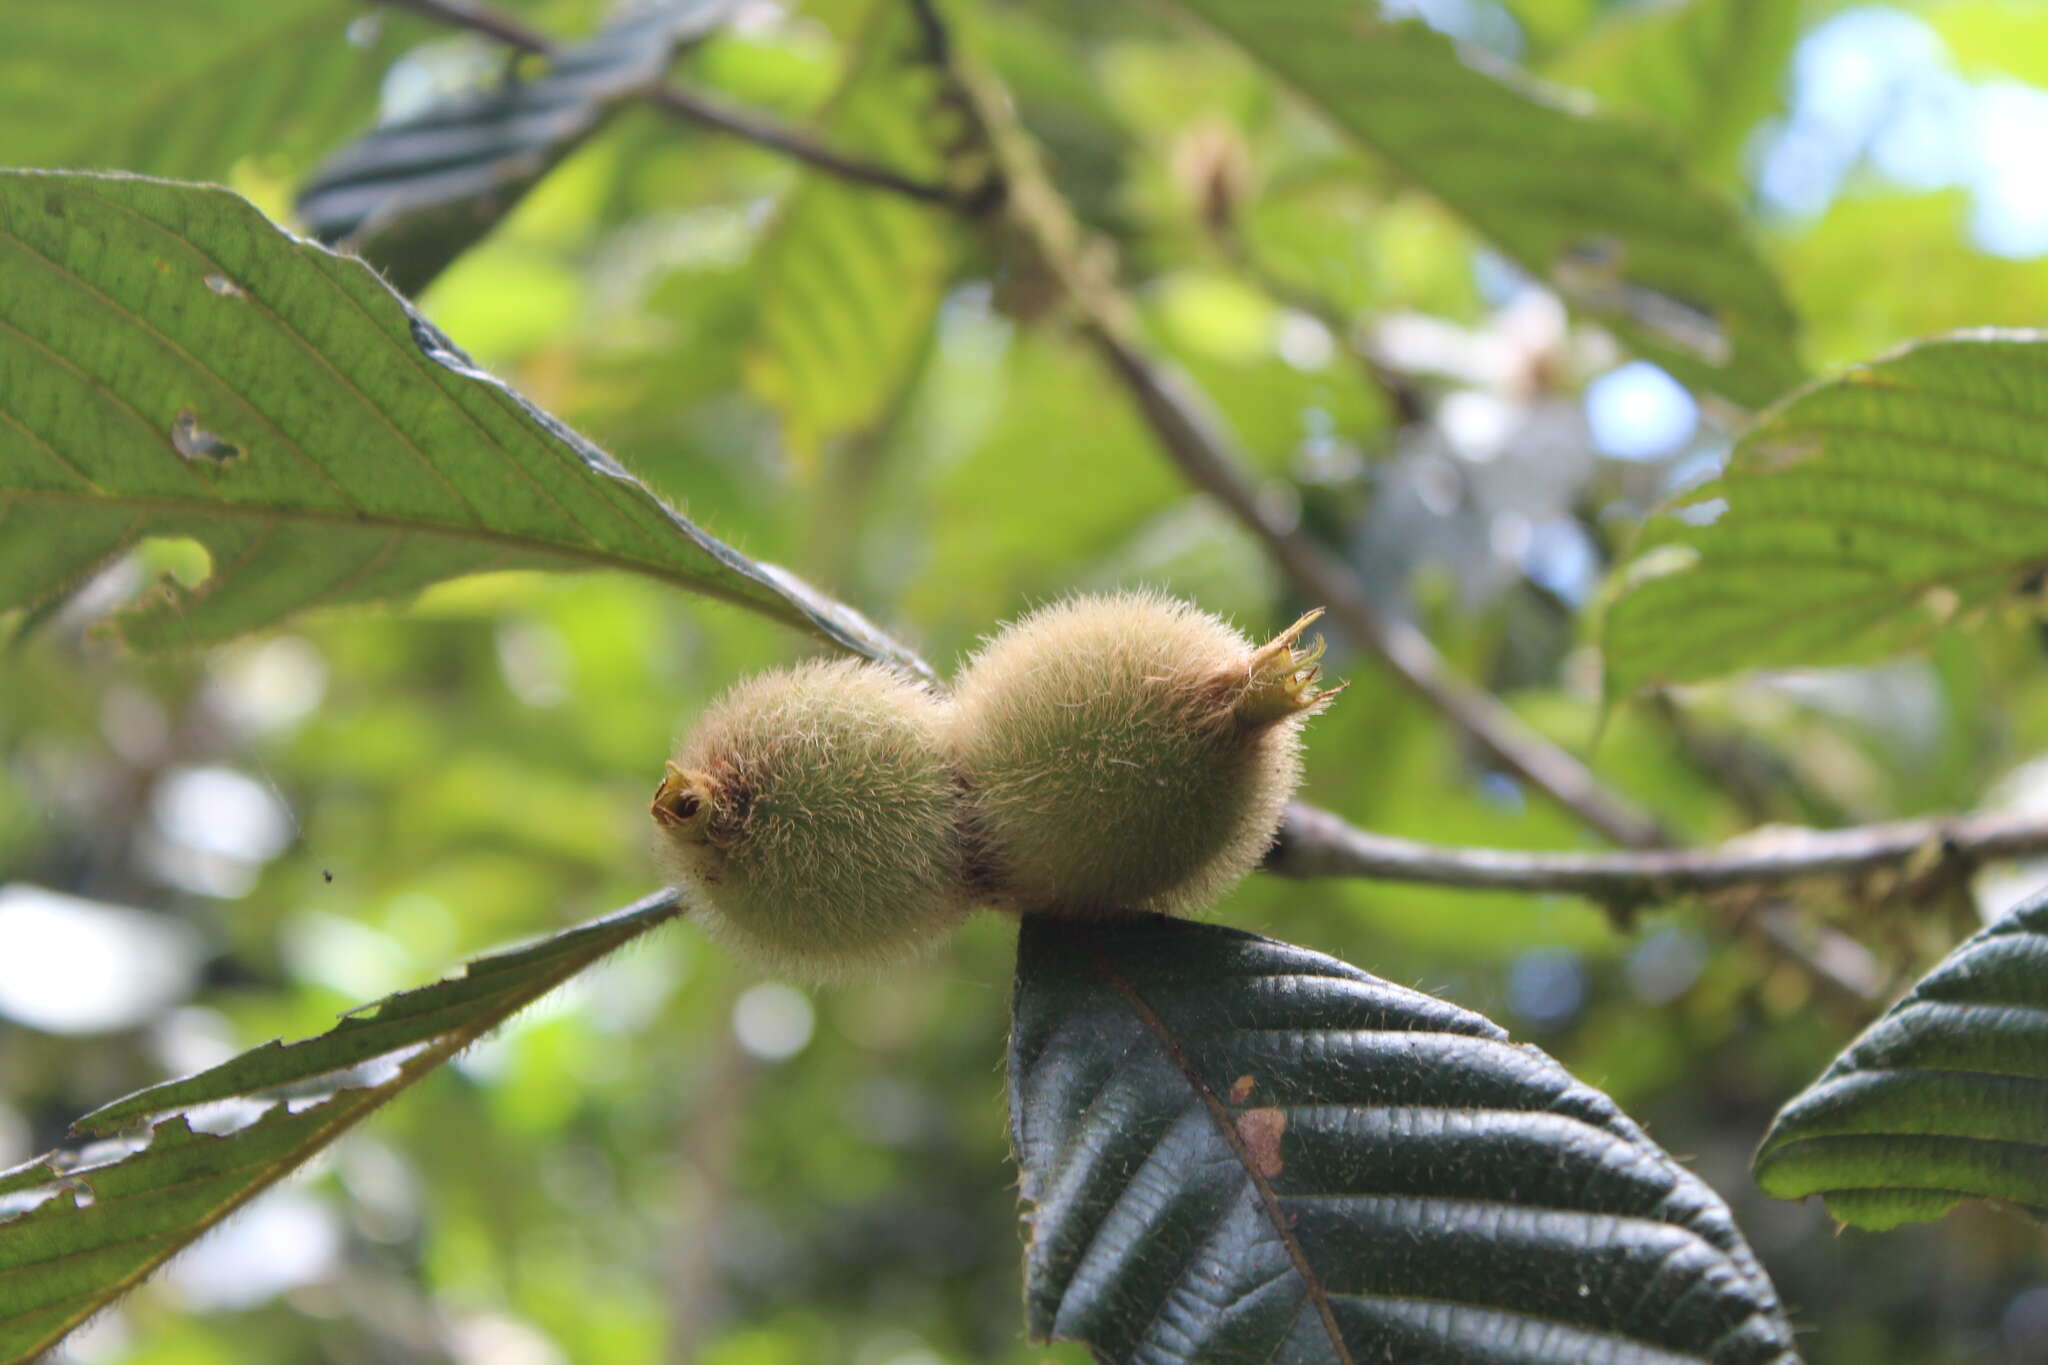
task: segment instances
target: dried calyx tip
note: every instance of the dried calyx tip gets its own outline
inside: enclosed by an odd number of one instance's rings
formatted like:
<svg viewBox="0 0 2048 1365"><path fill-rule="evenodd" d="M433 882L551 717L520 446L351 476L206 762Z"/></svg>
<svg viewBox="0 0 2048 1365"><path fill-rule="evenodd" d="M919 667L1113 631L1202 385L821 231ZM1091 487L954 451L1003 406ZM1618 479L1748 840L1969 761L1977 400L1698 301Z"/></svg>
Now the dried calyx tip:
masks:
<svg viewBox="0 0 2048 1365"><path fill-rule="evenodd" d="M675 831L683 831L700 822L711 803L710 782L703 774L687 771L671 761L665 764L665 774L650 803L650 813L659 826Z"/></svg>
<svg viewBox="0 0 2048 1365"><path fill-rule="evenodd" d="M1307 647L1295 647L1306 629L1325 613L1320 606L1305 613L1290 626L1252 654L1247 667L1246 686L1232 709L1240 723L1252 729L1264 728L1295 715L1320 709L1344 688L1317 689L1326 644L1320 634Z"/></svg>

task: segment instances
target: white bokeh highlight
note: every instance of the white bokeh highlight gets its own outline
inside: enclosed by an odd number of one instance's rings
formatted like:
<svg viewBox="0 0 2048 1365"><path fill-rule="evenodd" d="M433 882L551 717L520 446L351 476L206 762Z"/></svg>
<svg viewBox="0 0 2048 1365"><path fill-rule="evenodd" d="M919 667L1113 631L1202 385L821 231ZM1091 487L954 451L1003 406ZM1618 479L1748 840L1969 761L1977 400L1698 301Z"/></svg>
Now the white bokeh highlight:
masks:
<svg viewBox="0 0 2048 1365"><path fill-rule="evenodd" d="M0 887L0 1015L49 1033L84 1034L116 1031L141 1025L188 996L195 986L203 950L197 934L184 924L137 909L102 903L19 882Z"/></svg>
<svg viewBox="0 0 2048 1365"><path fill-rule="evenodd" d="M1587 386L1584 397L1585 412L1594 443L1603 454L1620 459L1653 460L1677 453L1691 441L1698 430L1699 408L1691 394L1659 366L1643 361L1632 361L1602 375Z"/></svg>
<svg viewBox="0 0 2048 1365"><path fill-rule="evenodd" d="M792 986L773 982L755 985L740 995L734 1006L732 1024L735 1036L743 1050L763 1060L782 1061L797 1055L809 1043L815 1027L815 1013L809 998Z"/></svg>

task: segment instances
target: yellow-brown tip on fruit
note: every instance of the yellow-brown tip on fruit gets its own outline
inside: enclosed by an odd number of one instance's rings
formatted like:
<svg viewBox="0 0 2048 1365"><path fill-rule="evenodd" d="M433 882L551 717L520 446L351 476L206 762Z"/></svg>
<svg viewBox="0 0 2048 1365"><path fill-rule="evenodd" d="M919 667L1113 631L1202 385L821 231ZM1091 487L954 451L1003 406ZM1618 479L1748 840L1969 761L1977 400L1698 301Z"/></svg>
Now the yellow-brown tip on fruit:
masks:
<svg viewBox="0 0 2048 1365"><path fill-rule="evenodd" d="M1214 615L1157 593L1126 592L1065 600L1032 613L998 634L971 660L958 681L951 729L953 755L972 807L969 824L976 870L997 901L1015 910L1094 913L1134 910L1191 911L1209 904L1249 872L1267 850L1298 777L1300 725L1335 693L1319 689L1321 642L1304 649L1297 642L1319 613L1310 612L1265 646L1256 646Z"/></svg>
<svg viewBox="0 0 2048 1365"><path fill-rule="evenodd" d="M1247 667L1244 687L1232 710L1241 724L1258 730L1297 715L1317 713L1348 684L1331 689L1319 689L1320 661L1327 646L1320 635L1306 648L1295 647L1307 628L1325 613L1318 607L1304 614L1287 629L1252 654Z"/></svg>
<svg viewBox="0 0 2048 1365"><path fill-rule="evenodd" d="M657 854L707 930L780 973L815 981L848 977L936 946L965 911L967 895L954 779L945 759L945 705L922 687L877 665L845 660L809 663L744 679L705 710L664 774L651 803Z"/></svg>

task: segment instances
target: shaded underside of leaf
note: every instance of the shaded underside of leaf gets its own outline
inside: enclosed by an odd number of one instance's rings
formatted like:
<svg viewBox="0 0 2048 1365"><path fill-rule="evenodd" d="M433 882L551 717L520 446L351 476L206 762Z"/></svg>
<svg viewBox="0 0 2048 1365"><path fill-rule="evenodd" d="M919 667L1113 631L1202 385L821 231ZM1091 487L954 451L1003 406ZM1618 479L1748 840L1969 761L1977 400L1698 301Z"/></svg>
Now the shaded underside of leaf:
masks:
<svg viewBox="0 0 2048 1365"><path fill-rule="evenodd" d="M1022 928L1010 1068L1012 1123L1028 1226L1026 1306L1034 1335L1087 1342L1104 1361L1247 1362L1796 1362L1774 1291L1716 1195L1662 1152L1607 1099L1481 1017L1309 951L1221 928L1153 917L1097 922L1028 915Z"/></svg>
<svg viewBox="0 0 2048 1365"><path fill-rule="evenodd" d="M452 96L404 119L380 126L326 161L302 189L295 207L311 234L321 241L353 250L374 263L401 292L414 296L467 247L482 237L551 169L597 131L613 112L660 81L680 47L709 35L731 9L731 0L668 0L622 17L587 42L564 51L533 79L508 79L497 89Z"/></svg>
<svg viewBox="0 0 2048 1365"><path fill-rule="evenodd" d="M0 609L36 606L79 585L94 570L147 537L193 536L212 554L212 574L197 590L127 616L123 633L138 646L210 643L309 606L399 597L449 576L515 567L610 568L640 572L807 627L838 646L920 671L924 666L857 615L774 566L753 562L684 519L610 457L477 367L360 262L282 233L243 200L224 190L120 176L0 172Z"/></svg>
<svg viewBox="0 0 2048 1365"><path fill-rule="evenodd" d="M527 947L474 960L460 974L350 1015L325 1035L288 1045L276 1041L194 1076L139 1092L79 1120L78 1132L101 1135L148 1124L118 1155L58 1153L0 1174L0 1365L31 1360L251 1198L284 1177L366 1115L564 980L680 913L674 892L662 892L622 911ZM219 1134L194 1127L191 1110L230 1099L267 1103L256 1120Z"/></svg>
<svg viewBox="0 0 2048 1365"><path fill-rule="evenodd" d="M870 429L884 420L910 381L929 340L955 252L956 219L940 209L812 172L788 199L758 252L759 335L746 363L749 385L783 415L787 443L801 454L814 455L825 439ZM823 116L837 146L927 183L941 181L945 158L933 139L940 126L940 75L926 59L902 6L887 6L870 28L856 64Z"/></svg>
<svg viewBox="0 0 2048 1365"><path fill-rule="evenodd" d="M1980 331L1919 343L1815 385L1765 416L1737 443L1722 477L1688 493L1673 512L1646 525L1625 589L1606 613L1605 638L1610 691L1619 694L1645 684L1708 678L1751 667L1830 665L1870 659L1921 643L1932 631L2029 584L2048 562L2048 335Z"/></svg>
<svg viewBox="0 0 2048 1365"><path fill-rule="evenodd" d="M1734 206L1692 177L1676 150L1651 128L1596 112L1461 48L1417 20L1388 21L1358 0L1302 0L1286 5L1248 6L1236 0L1176 0L1293 86L1301 95L1468 221L1475 230L1578 306L1603 318L1632 345L1683 379L1747 406L1762 406L1805 377L1793 347L1797 322L1775 276L1748 239Z"/></svg>
<svg viewBox="0 0 2048 1365"><path fill-rule="evenodd" d="M1940 1217L1967 1197L1994 1201L2048 1219L2048 896L2043 894L1964 942L1840 1054L1820 1078L1782 1109L1762 1142L1755 1160L1756 1179L1766 1192L1788 1200L1821 1193L1830 1212L1844 1222L1877 1230Z"/></svg>
<svg viewBox="0 0 2048 1365"><path fill-rule="evenodd" d="M425 32L425 26L394 11L370 15L360 0L277 0L225 10L219 0L104 0L90 5L54 4L41 0L0 1L0 164L124 170L192 179L224 178L241 158L254 154L317 155L339 131L371 114L386 67L405 39Z"/></svg>

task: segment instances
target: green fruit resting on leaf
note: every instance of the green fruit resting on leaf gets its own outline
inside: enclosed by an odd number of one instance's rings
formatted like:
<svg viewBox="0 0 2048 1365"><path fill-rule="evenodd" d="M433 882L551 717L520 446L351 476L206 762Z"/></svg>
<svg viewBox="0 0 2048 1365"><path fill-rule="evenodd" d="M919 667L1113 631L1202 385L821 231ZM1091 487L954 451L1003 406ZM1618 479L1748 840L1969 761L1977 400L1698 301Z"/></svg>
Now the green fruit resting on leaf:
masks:
<svg viewBox="0 0 2048 1365"><path fill-rule="evenodd" d="M1217 617L1160 594L1131 592L1069 599L1040 609L1000 632L971 660L957 682L951 733L954 761L968 793L970 843L978 877L993 900L1015 910L1088 913L1126 910L1193 911L1213 901L1255 867L1270 844L1299 777L1299 727L1335 693L1316 689L1322 644L1299 650L1295 644L1319 612L1311 612L1269 643L1258 647Z"/></svg>
<svg viewBox="0 0 2048 1365"><path fill-rule="evenodd" d="M704 711L667 770L652 802L659 858L707 930L770 969L812 980L835 979L914 955L941 942L967 907L954 780L944 757L945 705L923 687L873 663L845 660L808 663L742 680Z"/></svg>

